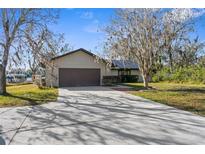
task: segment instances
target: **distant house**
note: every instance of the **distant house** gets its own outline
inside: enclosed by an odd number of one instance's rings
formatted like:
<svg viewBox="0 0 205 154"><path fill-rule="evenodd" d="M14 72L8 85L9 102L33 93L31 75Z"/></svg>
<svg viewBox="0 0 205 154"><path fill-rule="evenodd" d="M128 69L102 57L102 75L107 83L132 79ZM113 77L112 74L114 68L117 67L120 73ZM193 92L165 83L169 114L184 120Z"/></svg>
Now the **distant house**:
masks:
<svg viewBox="0 0 205 154"><path fill-rule="evenodd" d="M113 60L110 68L108 65L108 63L106 60L102 59L98 61L96 60L98 56L84 49L80 48L80 49L72 51L60 56L55 57L51 60L52 68L47 66L46 71L46 83L48 87L52 85L58 87L81 86L97 86L106 84L112 82L122 82L137 81L141 81L141 78L137 64L131 61Z"/></svg>

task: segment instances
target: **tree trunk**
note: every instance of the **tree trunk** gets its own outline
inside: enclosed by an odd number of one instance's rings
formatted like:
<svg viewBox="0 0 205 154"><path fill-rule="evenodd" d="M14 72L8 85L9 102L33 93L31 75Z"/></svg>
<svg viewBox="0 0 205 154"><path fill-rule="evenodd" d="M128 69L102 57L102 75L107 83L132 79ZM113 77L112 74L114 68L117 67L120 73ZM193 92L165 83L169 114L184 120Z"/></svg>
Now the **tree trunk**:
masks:
<svg viewBox="0 0 205 154"><path fill-rule="evenodd" d="M147 74L143 74L143 79L144 87L147 88L148 88L149 79L149 75Z"/></svg>
<svg viewBox="0 0 205 154"><path fill-rule="evenodd" d="M9 51L10 47L10 43L7 43L7 44L4 49L3 53L2 64L0 64L0 95L5 95L7 93L6 88L6 69L8 61Z"/></svg>
<svg viewBox="0 0 205 154"><path fill-rule="evenodd" d="M36 74L35 72L32 72L32 82L35 82Z"/></svg>
<svg viewBox="0 0 205 154"><path fill-rule="evenodd" d="M173 59L172 54L173 53L169 52L169 59L170 71L173 72Z"/></svg>
<svg viewBox="0 0 205 154"><path fill-rule="evenodd" d="M50 81L50 87L53 88L53 82L54 78L53 80L54 76L53 78L54 68L54 63L52 61L51 68Z"/></svg>
<svg viewBox="0 0 205 154"><path fill-rule="evenodd" d="M0 95L5 95L6 93L6 68L2 65L0 63Z"/></svg>

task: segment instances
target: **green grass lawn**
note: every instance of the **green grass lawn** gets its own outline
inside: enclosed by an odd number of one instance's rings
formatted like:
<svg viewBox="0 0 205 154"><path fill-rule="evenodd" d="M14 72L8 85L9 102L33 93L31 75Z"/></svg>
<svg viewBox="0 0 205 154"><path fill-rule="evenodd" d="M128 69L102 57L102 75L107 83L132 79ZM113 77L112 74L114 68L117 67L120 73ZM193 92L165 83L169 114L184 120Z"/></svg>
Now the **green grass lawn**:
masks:
<svg viewBox="0 0 205 154"><path fill-rule="evenodd" d="M7 86L7 90L8 94L5 96L0 96L0 107L15 106L34 105L40 104L56 100L58 95L58 90L55 88L47 88L39 89L36 85L32 84L24 84L22 85L9 85Z"/></svg>
<svg viewBox="0 0 205 154"><path fill-rule="evenodd" d="M145 90L142 83L127 83L127 85L131 86L135 89L134 90L129 92L131 93L138 96L139 96L158 102L171 106L181 109L193 112L194 113L205 116L205 85L185 84L165 83L149 83L152 88L151 90Z"/></svg>

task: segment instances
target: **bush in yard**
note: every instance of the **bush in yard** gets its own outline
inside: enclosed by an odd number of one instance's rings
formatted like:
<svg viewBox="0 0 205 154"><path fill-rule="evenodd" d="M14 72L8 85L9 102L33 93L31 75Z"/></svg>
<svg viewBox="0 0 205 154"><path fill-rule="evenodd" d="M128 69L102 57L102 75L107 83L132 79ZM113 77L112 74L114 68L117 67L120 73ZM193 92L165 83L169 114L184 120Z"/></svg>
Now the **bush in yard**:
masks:
<svg viewBox="0 0 205 154"><path fill-rule="evenodd" d="M166 67L162 68L159 72L158 70L157 73L152 75L152 81L154 82L165 81L169 81L170 79L170 71L168 67Z"/></svg>
<svg viewBox="0 0 205 154"><path fill-rule="evenodd" d="M201 66L197 65L192 65L194 66L183 67L175 68L172 74L168 67L165 67L152 76L152 81L155 82L164 81L168 81L180 83L188 82L193 83L205 83L205 68Z"/></svg>

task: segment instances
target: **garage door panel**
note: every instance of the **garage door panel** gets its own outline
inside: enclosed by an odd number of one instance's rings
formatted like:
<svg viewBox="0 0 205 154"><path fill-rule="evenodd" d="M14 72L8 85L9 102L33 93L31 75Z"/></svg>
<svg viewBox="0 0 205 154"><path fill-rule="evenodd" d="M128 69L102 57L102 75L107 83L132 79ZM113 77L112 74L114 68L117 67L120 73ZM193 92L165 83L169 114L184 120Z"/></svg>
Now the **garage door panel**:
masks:
<svg viewBox="0 0 205 154"><path fill-rule="evenodd" d="M66 68L60 68L59 71L59 86L61 87L78 86L96 86L100 85L100 69L90 69Z"/></svg>

